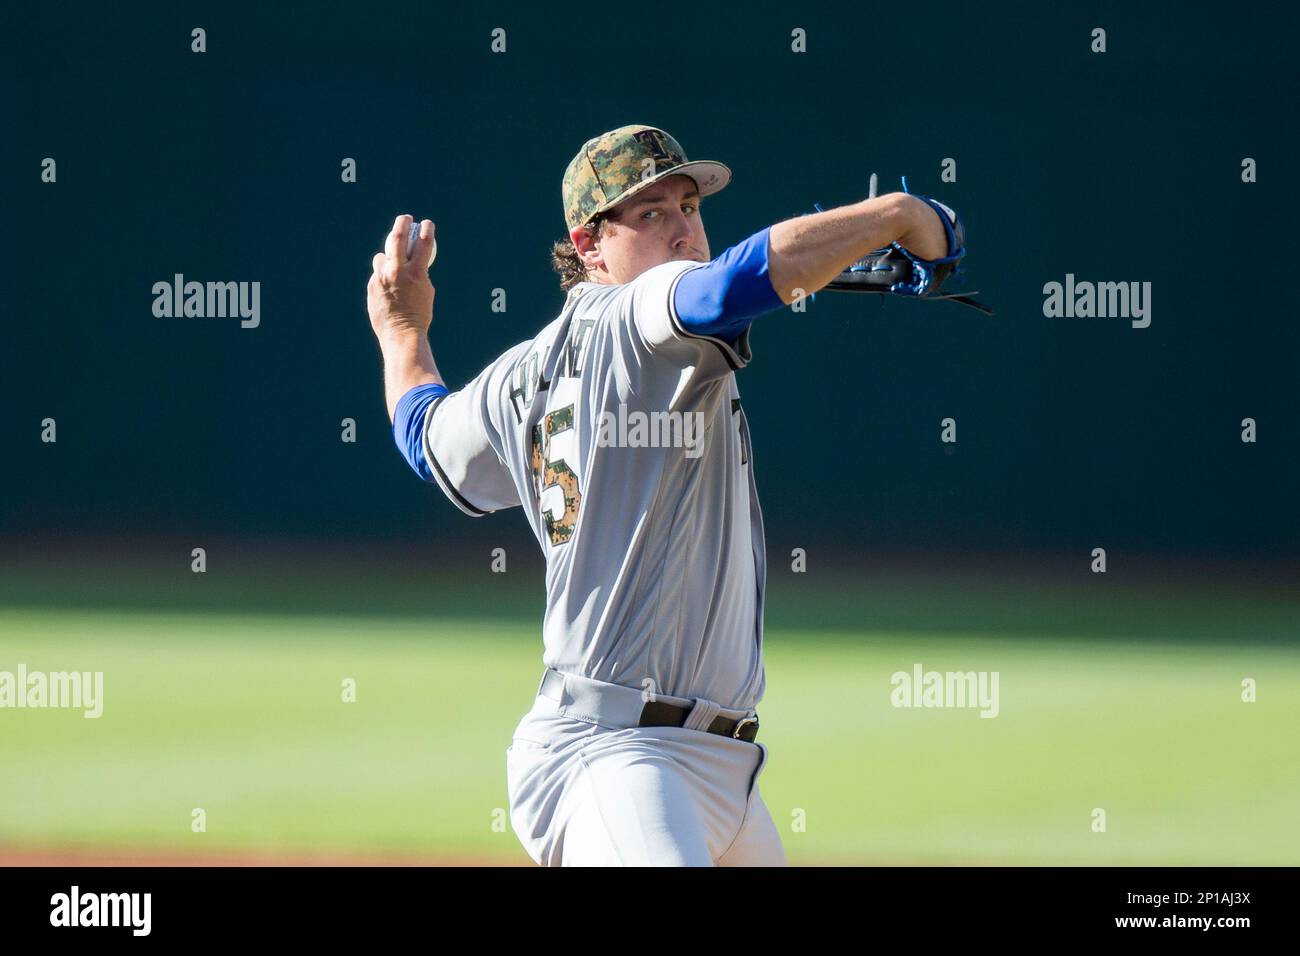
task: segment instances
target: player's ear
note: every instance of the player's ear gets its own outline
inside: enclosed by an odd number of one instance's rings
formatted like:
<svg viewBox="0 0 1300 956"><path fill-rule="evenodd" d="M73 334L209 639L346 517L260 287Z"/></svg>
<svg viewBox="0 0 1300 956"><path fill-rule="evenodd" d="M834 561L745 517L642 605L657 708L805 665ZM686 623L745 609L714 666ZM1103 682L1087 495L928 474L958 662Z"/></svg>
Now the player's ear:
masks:
<svg viewBox="0 0 1300 956"><path fill-rule="evenodd" d="M594 237L594 231L583 225L570 230L570 238L579 257L585 266L590 269L603 265L603 256L597 245L598 240Z"/></svg>

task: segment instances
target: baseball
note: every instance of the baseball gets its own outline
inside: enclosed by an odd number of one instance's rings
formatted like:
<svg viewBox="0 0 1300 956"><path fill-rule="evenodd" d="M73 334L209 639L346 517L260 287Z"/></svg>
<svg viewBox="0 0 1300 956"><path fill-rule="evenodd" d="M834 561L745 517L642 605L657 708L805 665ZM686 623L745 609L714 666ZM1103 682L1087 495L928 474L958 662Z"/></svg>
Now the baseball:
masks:
<svg viewBox="0 0 1300 956"><path fill-rule="evenodd" d="M409 231L406 252L406 258L409 260L413 254L420 231L420 222L416 221L412 223ZM431 237L432 244L430 251L429 258L426 268L432 265L436 257L437 250L436 237Z"/></svg>

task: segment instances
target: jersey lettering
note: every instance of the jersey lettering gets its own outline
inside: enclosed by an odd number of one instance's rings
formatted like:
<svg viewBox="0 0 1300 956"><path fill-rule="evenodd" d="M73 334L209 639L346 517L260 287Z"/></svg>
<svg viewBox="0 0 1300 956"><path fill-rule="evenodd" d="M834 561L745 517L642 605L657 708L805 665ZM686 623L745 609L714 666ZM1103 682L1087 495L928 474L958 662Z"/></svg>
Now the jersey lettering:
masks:
<svg viewBox="0 0 1300 956"><path fill-rule="evenodd" d="M555 434L571 430L574 426L574 405L571 404L546 415L533 429L531 455L532 469L537 505L541 509L551 545L565 544L571 539L581 502L581 494L577 475L563 458L555 459L551 458L551 439ZM558 486L562 493L563 507L561 517L557 519L552 507L542 503L545 491Z"/></svg>

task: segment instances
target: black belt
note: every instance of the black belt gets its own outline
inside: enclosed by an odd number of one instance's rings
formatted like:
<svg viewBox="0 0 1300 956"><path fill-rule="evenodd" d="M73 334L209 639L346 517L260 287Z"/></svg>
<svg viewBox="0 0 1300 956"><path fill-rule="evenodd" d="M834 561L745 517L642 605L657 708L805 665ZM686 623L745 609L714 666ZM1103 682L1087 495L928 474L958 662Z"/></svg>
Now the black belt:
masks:
<svg viewBox="0 0 1300 956"><path fill-rule="evenodd" d="M661 701L650 701L645 703L640 717L639 726L684 726L692 708L672 704ZM709 725L707 732L751 742L755 740L759 725L757 715L734 720L718 715Z"/></svg>
<svg viewBox="0 0 1300 956"><path fill-rule="evenodd" d="M667 726L684 727L693 707L672 704L664 701L655 700L644 702L637 726L645 727L656 726ZM720 715L715 717L707 728L707 732L750 742L755 740L759 726L758 715L748 716L735 720ZM538 691L553 699L559 700L563 687L563 674L548 667Z"/></svg>

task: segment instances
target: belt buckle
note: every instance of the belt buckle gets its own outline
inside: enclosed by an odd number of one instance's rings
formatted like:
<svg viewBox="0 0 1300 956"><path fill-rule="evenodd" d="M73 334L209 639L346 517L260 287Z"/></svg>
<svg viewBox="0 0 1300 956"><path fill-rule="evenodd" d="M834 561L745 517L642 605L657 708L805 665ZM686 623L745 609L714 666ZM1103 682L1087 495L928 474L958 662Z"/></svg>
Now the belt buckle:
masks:
<svg viewBox="0 0 1300 956"><path fill-rule="evenodd" d="M740 739L740 734L743 727L752 722L757 728L758 724L758 718L755 714L754 716L747 716L737 721L731 736L736 739Z"/></svg>

